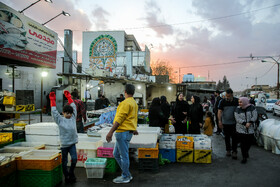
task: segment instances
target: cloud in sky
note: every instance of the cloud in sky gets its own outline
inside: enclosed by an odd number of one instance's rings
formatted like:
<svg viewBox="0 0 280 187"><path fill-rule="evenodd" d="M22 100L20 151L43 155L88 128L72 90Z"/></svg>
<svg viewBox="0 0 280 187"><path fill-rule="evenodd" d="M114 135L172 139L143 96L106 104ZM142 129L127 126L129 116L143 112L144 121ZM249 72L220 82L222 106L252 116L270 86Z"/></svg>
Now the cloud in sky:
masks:
<svg viewBox="0 0 280 187"><path fill-rule="evenodd" d="M96 30L104 30L108 28L107 23L108 25L108 21L107 17L111 15L105 10L102 7L98 6L92 11L92 15L93 17L94 23Z"/></svg>
<svg viewBox="0 0 280 187"><path fill-rule="evenodd" d="M164 19L165 18L161 18L161 10L159 6L158 6L156 2L151 0L151 1L145 3L146 15L145 19L147 23L148 28L149 27L156 32L157 36L161 38L165 35L169 35L173 34L173 30L172 26L167 25ZM166 25L167 26L162 27L162 25Z"/></svg>
<svg viewBox="0 0 280 187"><path fill-rule="evenodd" d="M280 27L280 22L279 18L280 10L280 6L272 8L265 9L247 14L229 17L226 16L259 9L279 3L279 0L271 0L267 1L259 0L246 1L240 0L231 1L217 0L194 0L190 1L180 0L176 0L176 3L162 0L133 1L125 0L112 1L109 5L107 1L101 0L97 0L93 2L86 0L54 0L52 5L42 1L25 11L25 15L41 23L42 23L55 16L63 10L70 13L71 17L60 16L46 25L51 29L57 32L62 39L63 37L63 29L73 29L75 48L82 51L82 32L108 29L138 27L140 29L126 29L126 34L134 34L141 46L152 44L151 55L152 61L163 59L170 62L174 67L182 67L198 65L222 63L245 60L237 58L241 56L247 56L251 53L254 55L280 55L279 45L280 37L279 33ZM245 86L245 83L241 86L240 82L246 82L244 77L248 76L253 77L260 76L270 69L272 65L258 62L247 62L236 64L219 66L195 68L188 68L182 69L182 73L192 73L207 77L210 73L210 79L217 81L227 75L234 90ZM20 10L34 2L33 0L1 0L6 4L17 10ZM268 74L258 80L258 83L268 84L272 85L276 83L276 72L275 67ZM223 19L210 19L213 18L218 18L223 16L227 17ZM185 24L175 24L185 22ZM79 52L79 57L81 60L81 55ZM154 26L166 25L159 27Z"/></svg>

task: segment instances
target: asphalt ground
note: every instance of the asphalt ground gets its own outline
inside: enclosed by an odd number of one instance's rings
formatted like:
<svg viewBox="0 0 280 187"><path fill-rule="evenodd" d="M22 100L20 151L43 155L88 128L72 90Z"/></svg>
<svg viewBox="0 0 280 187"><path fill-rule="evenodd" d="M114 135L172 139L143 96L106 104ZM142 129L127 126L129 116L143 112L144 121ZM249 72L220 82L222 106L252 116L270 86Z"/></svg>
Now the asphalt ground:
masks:
<svg viewBox="0 0 280 187"><path fill-rule="evenodd" d="M64 181L57 186L75 186L80 187L85 186L208 186L206 187L215 186L225 186L234 187L238 186L255 187L276 187L280 186L280 155L273 154L271 151L266 150L262 147L255 145L252 146L249 153L250 157L245 165L240 163L242 158L240 148L238 148L238 159L234 160L230 157L226 157L224 138L220 135L213 134L212 139L212 164L182 163L172 163L160 166L159 172L146 171L142 172L138 170L138 165L134 158L131 156L131 161L130 170L134 179L128 184L115 184L111 181L121 174L120 171L112 174L105 174L103 179L88 179L87 177L85 168L75 168L75 174L77 178L77 182L73 184L65 184ZM49 116L43 115L43 121L53 121ZM280 116L272 116L269 112L268 117L280 120ZM39 115L35 115L31 117L34 118L38 121Z"/></svg>

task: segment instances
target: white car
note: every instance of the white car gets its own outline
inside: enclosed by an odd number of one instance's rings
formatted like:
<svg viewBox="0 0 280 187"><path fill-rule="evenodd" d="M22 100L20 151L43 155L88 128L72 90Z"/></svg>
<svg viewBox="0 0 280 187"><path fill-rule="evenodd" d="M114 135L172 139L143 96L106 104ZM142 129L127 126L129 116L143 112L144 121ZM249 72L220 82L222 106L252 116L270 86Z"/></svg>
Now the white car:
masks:
<svg viewBox="0 0 280 187"><path fill-rule="evenodd" d="M280 100L278 100L273 106L273 110L272 110L274 117L277 113L277 115L280 115Z"/></svg>
<svg viewBox="0 0 280 187"><path fill-rule="evenodd" d="M266 102L266 111L271 112L273 111L273 106L277 101L277 99L267 99Z"/></svg>

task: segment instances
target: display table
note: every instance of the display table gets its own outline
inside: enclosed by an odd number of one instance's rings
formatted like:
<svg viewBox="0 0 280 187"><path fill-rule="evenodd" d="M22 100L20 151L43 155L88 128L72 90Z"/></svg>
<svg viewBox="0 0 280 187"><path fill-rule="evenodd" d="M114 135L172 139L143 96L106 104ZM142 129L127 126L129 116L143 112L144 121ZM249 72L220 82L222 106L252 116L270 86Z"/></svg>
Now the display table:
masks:
<svg viewBox="0 0 280 187"><path fill-rule="evenodd" d="M21 114L25 115L28 114L29 116L29 121L28 119L30 125L30 114L34 114L35 113L40 112L42 116L42 110L40 109L36 109L38 110L32 111L21 112L19 111L0 111L0 114ZM41 123L42 121L42 117L40 121Z"/></svg>

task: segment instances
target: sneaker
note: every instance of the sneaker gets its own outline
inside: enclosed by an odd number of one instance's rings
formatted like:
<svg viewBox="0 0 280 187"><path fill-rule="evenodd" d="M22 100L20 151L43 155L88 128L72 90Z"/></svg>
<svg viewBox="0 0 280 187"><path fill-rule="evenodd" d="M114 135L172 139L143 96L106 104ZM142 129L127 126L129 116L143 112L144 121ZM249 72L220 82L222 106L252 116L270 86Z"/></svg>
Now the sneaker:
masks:
<svg viewBox="0 0 280 187"><path fill-rule="evenodd" d="M236 160L237 158L237 152L232 152L232 159Z"/></svg>
<svg viewBox="0 0 280 187"><path fill-rule="evenodd" d="M230 157L231 156L231 152L229 151L227 151L226 156Z"/></svg>
<svg viewBox="0 0 280 187"><path fill-rule="evenodd" d="M113 180L114 183L129 183L131 181L132 177L131 175L129 178L124 178L121 176L120 176L114 179Z"/></svg>

